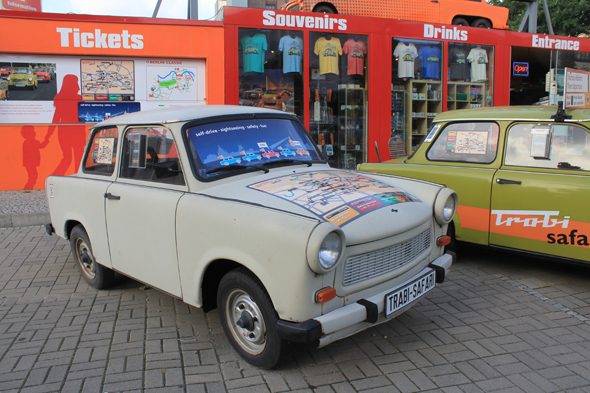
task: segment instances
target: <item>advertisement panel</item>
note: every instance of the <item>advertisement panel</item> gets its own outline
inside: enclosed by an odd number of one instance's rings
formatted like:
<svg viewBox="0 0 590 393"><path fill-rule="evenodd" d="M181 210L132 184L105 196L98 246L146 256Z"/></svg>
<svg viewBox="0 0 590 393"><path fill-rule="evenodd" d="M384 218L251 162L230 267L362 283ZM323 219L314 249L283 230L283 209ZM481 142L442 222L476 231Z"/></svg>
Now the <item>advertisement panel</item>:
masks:
<svg viewBox="0 0 590 393"><path fill-rule="evenodd" d="M39 79L31 85L19 84L9 82L9 98L0 102L0 117L2 124L39 124L60 122L55 117L66 117L74 120L69 122L97 122L121 113L165 107L205 104L205 60L196 60L155 58L86 57L0 54L0 64L11 70L7 77L15 82L20 74L14 74L18 70L37 72L42 69L48 74L47 81L43 82ZM102 103L102 109L96 113L88 114L89 106L78 105L82 103ZM108 103L135 103L134 105L118 106L119 110L112 110L116 106L104 106ZM64 100L70 101L74 104L67 107L67 115L62 109ZM100 107L95 105L93 109Z"/></svg>
<svg viewBox="0 0 590 393"><path fill-rule="evenodd" d="M564 108L570 109L575 108L590 108L590 72L578 70L570 68L565 68L564 104Z"/></svg>
<svg viewBox="0 0 590 393"><path fill-rule="evenodd" d="M21 11L29 11L40 12L42 11L41 4L41 0L1 0L0 9L4 10Z"/></svg>

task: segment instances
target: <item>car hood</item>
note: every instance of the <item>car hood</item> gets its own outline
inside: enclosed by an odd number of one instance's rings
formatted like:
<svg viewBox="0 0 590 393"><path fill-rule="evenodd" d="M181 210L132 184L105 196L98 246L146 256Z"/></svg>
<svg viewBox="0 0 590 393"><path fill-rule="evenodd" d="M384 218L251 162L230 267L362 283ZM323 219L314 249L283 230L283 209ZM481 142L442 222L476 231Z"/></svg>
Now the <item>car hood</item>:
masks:
<svg viewBox="0 0 590 393"><path fill-rule="evenodd" d="M31 77L36 76L33 74L11 74L10 77L11 80L28 80L30 76Z"/></svg>
<svg viewBox="0 0 590 393"><path fill-rule="evenodd" d="M396 183L396 179L371 175L350 171L326 169L308 170L290 168L273 169L267 174L256 175L236 180L208 188L204 194L214 197L231 199L259 205L331 223L341 228L346 236L347 244L351 245L369 242L398 234L418 226L431 218L433 213L431 195L426 196L427 201L408 189L406 180L404 189Z"/></svg>

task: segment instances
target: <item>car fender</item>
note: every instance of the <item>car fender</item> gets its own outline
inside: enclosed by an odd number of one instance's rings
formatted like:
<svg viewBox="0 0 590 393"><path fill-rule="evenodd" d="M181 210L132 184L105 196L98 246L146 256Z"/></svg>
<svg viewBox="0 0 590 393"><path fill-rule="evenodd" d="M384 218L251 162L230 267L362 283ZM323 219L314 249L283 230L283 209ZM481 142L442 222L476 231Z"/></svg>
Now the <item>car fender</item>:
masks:
<svg viewBox="0 0 590 393"><path fill-rule="evenodd" d="M201 290L204 273L209 265L219 260L228 260L242 265L254 273L264 286L268 293L280 318L288 320L304 320L321 313L321 306L313 301L315 292L323 287L325 278L312 272L307 263L306 252L308 240L315 227L321 224L319 220L250 203L211 197L200 194L187 194L179 201L177 213L177 242L180 274L184 301L198 307L202 307L203 297Z"/></svg>

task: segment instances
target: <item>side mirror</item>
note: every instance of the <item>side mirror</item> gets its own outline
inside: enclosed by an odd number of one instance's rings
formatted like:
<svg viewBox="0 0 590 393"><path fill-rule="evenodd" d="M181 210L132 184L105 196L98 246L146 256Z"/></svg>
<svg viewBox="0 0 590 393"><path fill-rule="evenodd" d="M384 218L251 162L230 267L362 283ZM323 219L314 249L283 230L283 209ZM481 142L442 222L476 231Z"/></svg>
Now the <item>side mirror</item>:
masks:
<svg viewBox="0 0 590 393"><path fill-rule="evenodd" d="M173 177L182 172L179 168L177 161L163 161L155 164L154 166L156 178L166 178Z"/></svg>

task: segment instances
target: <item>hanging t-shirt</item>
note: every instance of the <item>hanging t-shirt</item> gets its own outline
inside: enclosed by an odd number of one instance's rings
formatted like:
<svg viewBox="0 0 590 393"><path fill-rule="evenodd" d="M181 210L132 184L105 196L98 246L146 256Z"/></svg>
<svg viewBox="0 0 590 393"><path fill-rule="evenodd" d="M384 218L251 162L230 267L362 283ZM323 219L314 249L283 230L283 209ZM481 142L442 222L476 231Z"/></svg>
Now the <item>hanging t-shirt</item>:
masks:
<svg viewBox="0 0 590 393"><path fill-rule="evenodd" d="M467 59L471 64L471 82L482 82L486 81L487 72L486 72L488 60L487 53L484 49L480 48L472 48L467 58Z"/></svg>
<svg viewBox="0 0 590 393"><path fill-rule="evenodd" d="M364 60L367 52L366 45L363 41L360 40L356 41L351 38L346 41L342 49L343 53L348 54L348 62L347 75L364 75Z"/></svg>
<svg viewBox="0 0 590 393"><path fill-rule="evenodd" d="M258 33L253 36L248 35L239 40L239 48L243 53L243 72L251 72L264 73L264 67L265 51L268 49L266 37L263 33Z"/></svg>
<svg viewBox="0 0 590 393"><path fill-rule="evenodd" d="M281 37L279 44L279 51L283 51L283 73L289 73L293 72L302 73L303 40L299 37L294 38L288 35Z"/></svg>
<svg viewBox="0 0 590 393"><path fill-rule="evenodd" d="M314 53L319 56L320 70L320 75L330 73L339 75L338 62L339 56L342 55L342 48L339 38L333 37L329 40L323 37L321 37L315 42Z"/></svg>
<svg viewBox="0 0 590 393"><path fill-rule="evenodd" d="M429 46L425 45L420 48L419 52L418 57L421 61L421 75L423 79L440 79L440 73L439 75L440 66L440 62L441 52L439 48L435 46Z"/></svg>
<svg viewBox="0 0 590 393"><path fill-rule="evenodd" d="M467 80L469 76L468 71L467 55L466 51L459 47L455 45L449 52L449 58L450 80L457 81L463 81Z"/></svg>
<svg viewBox="0 0 590 393"><path fill-rule="evenodd" d="M414 44L405 45L404 43L400 42L396 47L394 51L393 55L399 59L398 64L398 78L414 78L414 64L415 60L418 55L418 52Z"/></svg>

